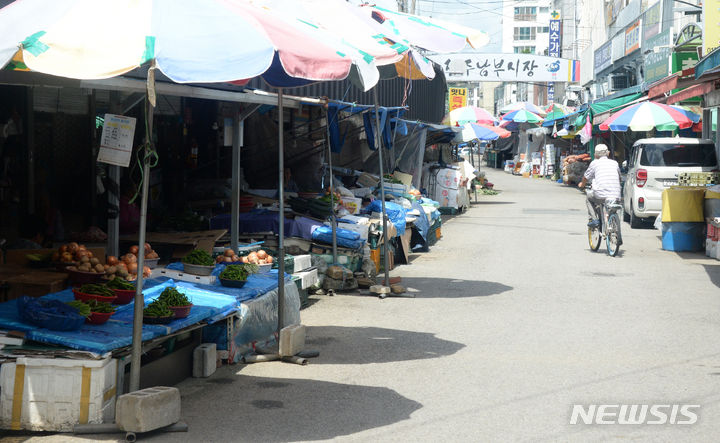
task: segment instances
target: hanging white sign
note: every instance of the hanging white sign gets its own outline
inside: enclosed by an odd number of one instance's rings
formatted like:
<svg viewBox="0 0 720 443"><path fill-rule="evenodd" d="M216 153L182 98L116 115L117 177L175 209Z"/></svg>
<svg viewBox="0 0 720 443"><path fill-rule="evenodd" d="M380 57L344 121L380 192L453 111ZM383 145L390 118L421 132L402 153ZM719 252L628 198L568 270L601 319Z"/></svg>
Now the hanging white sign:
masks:
<svg viewBox="0 0 720 443"><path fill-rule="evenodd" d="M427 56L434 62L440 64L448 81L512 81L545 82L551 81L562 82L576 82L580 80L580 61L574 60L557 58L532 54L452 53L454 54L439 54Z"/></svg>
<svg viewBox="0 0 720 443"><path fill-rule="evenodd" d="M131 159L135 128L136 126L136 119L132 117L128 117L120 115L106 114L105 116L99 151L97 161L110 164L124 167L128 167Z"/></svg>

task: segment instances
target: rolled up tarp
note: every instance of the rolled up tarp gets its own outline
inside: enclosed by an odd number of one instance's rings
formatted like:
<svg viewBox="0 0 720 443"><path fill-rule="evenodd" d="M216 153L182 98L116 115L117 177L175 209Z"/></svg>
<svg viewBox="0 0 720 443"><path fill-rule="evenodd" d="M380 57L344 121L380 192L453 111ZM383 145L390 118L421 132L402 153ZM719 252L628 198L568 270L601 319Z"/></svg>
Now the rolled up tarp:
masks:
<svg viewBox="0 0 720 443"><path fill-rule="evenodd" d="M662 222L704 222L704 209L705 189L702 187L673 187L663 191L662 196Z"/></svg>
<svg viewBox="0 0 720 443"><path fill-rule="evenodd" d="M705 211L705 217L712 219L720 217L720 185L710 187L706 188L705 197L704 207Z"/></svg>

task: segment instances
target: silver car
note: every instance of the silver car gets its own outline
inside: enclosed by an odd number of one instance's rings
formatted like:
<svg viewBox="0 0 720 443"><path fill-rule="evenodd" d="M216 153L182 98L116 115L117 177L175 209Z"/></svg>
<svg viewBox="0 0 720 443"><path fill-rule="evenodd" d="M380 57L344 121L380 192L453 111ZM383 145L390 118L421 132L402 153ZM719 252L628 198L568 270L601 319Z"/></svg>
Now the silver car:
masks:
<svg viewBox="0 0 720 443"><path fill-rule="evenodd" d="M719 171L715 145L711 139L676 138L649 138L636 141L628 153L627 160L623 162L623 171L627 173L623 188L623 207L632 228L640 227L645 220L653 220L660 214L662 207L662 191L677 184L679 173L690 172L706 172Z"/></svg>

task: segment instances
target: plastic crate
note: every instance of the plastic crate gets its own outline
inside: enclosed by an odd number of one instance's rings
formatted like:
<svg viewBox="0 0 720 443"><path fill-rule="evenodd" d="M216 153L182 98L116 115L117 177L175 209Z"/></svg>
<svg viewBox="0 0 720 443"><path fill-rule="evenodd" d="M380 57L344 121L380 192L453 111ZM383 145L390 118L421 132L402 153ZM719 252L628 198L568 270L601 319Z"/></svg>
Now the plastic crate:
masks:
<svg viewBox="0 0 720 443"><path fill-rule="evenodd" d="M116 382L117 361L108 357L101 360L90 360L31 358L20 357L13 363L5 363L0 366L0 428L18 430L67 432L72 430L75 424L96 424L114 421L115 412Z"/></svg>

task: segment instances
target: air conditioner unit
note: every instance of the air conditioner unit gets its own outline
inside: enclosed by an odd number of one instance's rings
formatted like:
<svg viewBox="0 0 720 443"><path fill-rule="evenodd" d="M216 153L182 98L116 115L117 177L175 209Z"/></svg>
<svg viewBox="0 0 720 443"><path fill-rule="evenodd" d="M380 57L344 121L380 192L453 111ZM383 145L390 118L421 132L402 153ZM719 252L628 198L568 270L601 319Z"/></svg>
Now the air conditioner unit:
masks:
<svg viewBox="0 0 720 443"><path fill-rule="evenodd" d="M629 77L626 75L609 75L610 91L616 91L628 88L629 86Z"/></svg>

